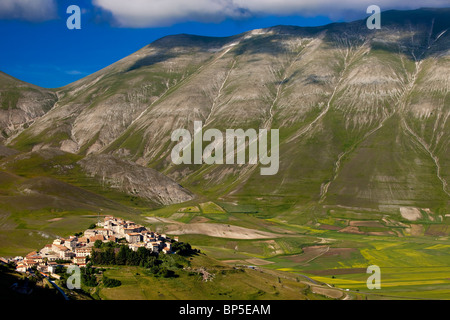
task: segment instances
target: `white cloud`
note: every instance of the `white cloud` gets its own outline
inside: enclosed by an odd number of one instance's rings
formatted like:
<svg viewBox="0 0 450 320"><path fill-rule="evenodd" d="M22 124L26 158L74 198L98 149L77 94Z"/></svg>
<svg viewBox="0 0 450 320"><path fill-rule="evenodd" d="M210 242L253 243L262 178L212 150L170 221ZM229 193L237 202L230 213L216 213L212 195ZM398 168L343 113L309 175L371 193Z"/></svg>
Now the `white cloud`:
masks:
<svg viewBox="0 0 450 320"><path fill-rule="evenodd" d="M92 0L95 5L111 13L118 24L125 27L146 27L167 26L175 23L191 21L206 22L219 22L227 18L237 19L249 17L269 15L278 15L327 16L333 19L345 19L364 16L368 6L374 4L380 6L382 10L395 9L414 9L422 7L442 7L449 6L449 0L427 0L425 4L423 0L125 0Z"/></svg>
<svg viewBox="0 0 450 320"><path fill-rule="evenodd" d="M164 26L179 22L192 21L210 22L219 21L227 17L231 17L235 18L249 16L246 12L241 9L231 0L129 0L93 0L94 4L112 13L117 22L122 26L140 27L151 26Z"/></svg>
<svg viewBox="0 0 450 320"><path fill-rule="evenodd" d="M50 20L56 17L57 8L55 0L0 0L0 19L16 19L36 22Z"/></svg>
<svg viewBox="0 0 450 320"><path fill-rule="evenodd" d="M366 9L371 5L378 5L383 11L391 9L415 9L423 7L444 7L450 5L449 0L359 0L282 0L278 1L264 0L233 0L238 5L246 5L254 14L276 14L281 15L292 14L315 15L322 15L334 18L345 18L349 13L358 12L362 15L366 14Z"/></svg>

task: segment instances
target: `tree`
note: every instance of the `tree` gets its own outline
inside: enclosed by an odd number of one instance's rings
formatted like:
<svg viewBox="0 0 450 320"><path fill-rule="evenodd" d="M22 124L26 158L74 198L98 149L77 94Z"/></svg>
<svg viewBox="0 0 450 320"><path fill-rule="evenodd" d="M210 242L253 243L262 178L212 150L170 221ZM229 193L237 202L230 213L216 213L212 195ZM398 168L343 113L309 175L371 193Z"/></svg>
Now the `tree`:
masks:
<svg viewBox="0 0 450 320"><path fill-rule="evenodd" d="M128 257L128 251L126 246L121 246L121 247L118 253L117 252L116 260L116 264L120 265L124 265L127 263Z"/></svg>
<svg viewBox="0 0 450 320"><path fill-rule="evenodd" d="M188 243L178 242L176 242L172 244L172 251L173 251L180 255L185 256L189 256L197 252L196 250L192 249L191 245Z"/></svg>
<svg viewBox="0 0 450 320"><path fill-rule="evenodd" d="M86 273L82 273L81 278L82 283L86 286L91 287L96 287L98 283L97 282L96 275L89 272L89 274L86 270Z"/></svg>
<svg viewBox="0 0 450 320"><path fill-rule="evenodd" d="M146 248L141 247L135 252L125 245L117 245L111 246L104 242L102 245L92 251L90 261L97 265L119 265L140 266L147 269L155 267L155 269L150 271L155 274L159 272L160 267L158 266L163 265L167 268L181 268L184 266L181 264L187 261L182 255L159 255ZM170 271L168 276L172 276ZM120 250L115 249L118 246Z"/></svg>
<svg viewBox="0 0 450 320"><path fill-rule="evenodd" d="M101 252L97 250L93 250L91 254L91 259L92 263L97 264L102 264L102 252Z"/></svg>
<svg viewBox="0 0 450 320"><path fill-rule="evenodd" d="M60 265L57 265L54 272L56 274L61 274L65 273L64 267Z"/></svg>
<svg viewBox="0 0 450 320"><path fill-rule="evenodd" d="M102 242L101 248L119 248L120 246L120 245L112 241L107 241L109 242Z"/></svg>
<svg viewBox="0 0 450 320"><path fill-rule="evenodd" d="M147 249L143 247L139 247L137 251L137 255L139 259L139 260L144 261L145 261L148 256L150 255L150 251Z"/></svg>
<svg viewBox="0 0 450 320"><path fill-rule="evenodd" d="M157 260L156 257L152 256L148 256L144 262L143 261L142 267L146 268L150 268L156 265Z"/></svg>
<svg viewBox="0 0 450 320"><path fill-rule="evenodd" d="M103 243L101 240L96 240L94 243L94 247L97 248L101 248Z"/></svg>
<svg viewBox="0 0 450 320"><path fill-rule="evenodd" d="M137 252L130 250L128 254L128 256L127 265L134 266L138 266L140 264L140 260L138 255Z"/></svg>
<svg viewBox="0 0 450 320"><path fill-rule="evenodd" d="M115 257L115 255L114 248L110 247L103 252L102 257L103 255L103 259L104 264L110 265L112 264L116 264Z"/></svg>

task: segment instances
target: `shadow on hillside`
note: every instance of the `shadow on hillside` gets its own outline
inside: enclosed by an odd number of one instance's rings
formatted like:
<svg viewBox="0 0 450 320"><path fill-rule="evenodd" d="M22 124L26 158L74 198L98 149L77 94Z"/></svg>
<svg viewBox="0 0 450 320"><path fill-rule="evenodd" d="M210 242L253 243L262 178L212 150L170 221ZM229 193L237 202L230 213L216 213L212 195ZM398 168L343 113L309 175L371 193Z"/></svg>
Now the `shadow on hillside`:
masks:
<svg viewBox="0 0 450 320"><path fill-rule="evenodd" d="M2 265L0 268L0 300L51 300L49 301L58 300L64 300L63 296L54 288L46 288L37 285L32 281L8 267Z"/></svg>
<svg viewBox="0 0 450 320"><path fill-rule="evenodd" d="M261 34L255 34L249 37L249 33L228 37L211 37L183 34L164 37L152 43L148 46L159 50L156 54L139 59L126 72L146 67L174 58L180 55L174 48L182 48L187 52L210 52L240 39L240 43L230 51L237 56L245 54L266 54L278 56L293 52L280 40L317 37L324 33L324 41L334 48L340 48L357 47L369 40L373 50L381 50L392 53L402 53L412 60L419 60L441 52L449 47L444 45L450 43L449 36L450 32L442 34L445 30L450 29L450 9L419 9L411 11L398 11L394 10L382 12L381 19L382 26L381 30L369 30L366 25L366 19L341 23L332 23L324 26L312 27L286 26L277 26L265 29ZM410 31L414 32L414 36L408 35L401 37L397 43L384 43L379 40L385 40L390 35L406 33Z"/></svg>

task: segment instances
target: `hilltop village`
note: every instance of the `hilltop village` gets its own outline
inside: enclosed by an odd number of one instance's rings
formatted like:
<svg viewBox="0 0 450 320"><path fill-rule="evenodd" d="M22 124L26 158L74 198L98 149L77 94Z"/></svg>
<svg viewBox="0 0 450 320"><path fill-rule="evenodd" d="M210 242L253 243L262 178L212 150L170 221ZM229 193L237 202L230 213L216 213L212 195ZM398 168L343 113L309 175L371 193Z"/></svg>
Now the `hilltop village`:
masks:
<svg viewBox="0 0 450 320"><path fill-rule="evenodd" d="M173 240L164 234L160 234L150 231L142 225L135 224L133 221L128 221L110 216L105 216L103 222L98 222L95 229L87 229L81 237L73 236L66 238L58 238L37 252L35 251L28 254L25 258L21 257L16 257L12 259L16 264L16 271L21 272L28 272L32 267L36 267L39 272L51 274L58 278L55 272L58 265L65 264L73 264L82 267L86 266L87 259L95 248L95 242L120 242L128 246L131 250L137 251L141 246L155 253L161 252L165 254L172 253L172 241L179 241L177 236Z"/></svg>

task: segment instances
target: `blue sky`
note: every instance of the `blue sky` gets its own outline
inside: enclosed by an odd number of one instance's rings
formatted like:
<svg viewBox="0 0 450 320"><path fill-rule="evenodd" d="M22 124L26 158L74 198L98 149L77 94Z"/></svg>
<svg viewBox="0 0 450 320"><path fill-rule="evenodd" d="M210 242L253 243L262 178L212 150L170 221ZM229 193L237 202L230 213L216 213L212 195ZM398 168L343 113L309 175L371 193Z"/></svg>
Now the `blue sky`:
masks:
<svg viewBox="0 0 450 320"><path fill-rule="evenodd" d="M280 25L316 26L338 21L347 21L367 17L366 8L377 1L355 0L277 0L114 0L0 0L0 35L2 43L0 54L0 70L24 81L48 88L54 88L66 85L111 64L161 37L172 34L186 33L213 36L228 36L254 29ZM406 1L379 0L382 10L394 8L399 9L413 9L425 6L430 7L448 6L448 0ZM67 7L73 4L77 5L82 9L81 30L69 30L66 26L66 21L69 16L66 12Z"/></svg>

